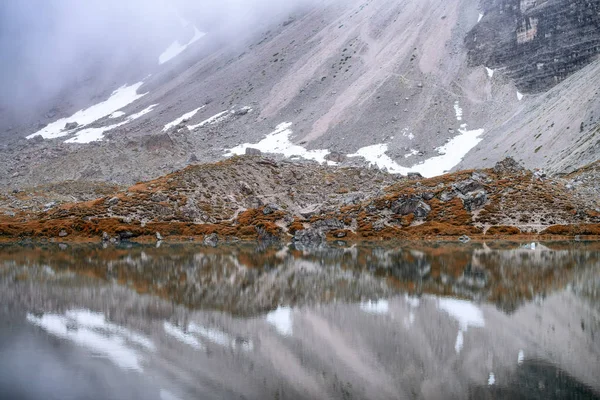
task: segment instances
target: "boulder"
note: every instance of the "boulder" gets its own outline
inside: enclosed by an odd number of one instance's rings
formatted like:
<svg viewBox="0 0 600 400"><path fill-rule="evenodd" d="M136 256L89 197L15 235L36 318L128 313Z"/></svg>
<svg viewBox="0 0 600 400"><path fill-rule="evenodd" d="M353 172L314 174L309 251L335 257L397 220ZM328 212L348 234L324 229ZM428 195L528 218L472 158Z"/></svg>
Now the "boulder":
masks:
<svg viewBox="0 0 600 400"><path fill-rule="evenodd" d="M212 233L204 237L203 244L208 246L215 247L217 246L219 239L217 234L216 233Z"/></svg>
<svg viewBox="0 0 600 400"><path fill-rule="evenodd" d="M112 197L105 202L108 207L113 206L119 203L119 198L115 197Z"/></svg>
<svg viewBox="0 0 600 400"><path fill-rule="evenodd" d="M293 242L301 244L305 246L317 246L323 244L326 240L326 236L321 230L312 228L297 231L296 232L293 238Z"/></svg>
<svg viewBox="0 0 600 400"><path fill-rule="evenodd" d="M487 199L487 194L484 190L480 190L475 192L470 193L463 198L463 204L465 209L469 211L473 211L474 210L482 207L486 203Z"/></svg>
<svg viewBox="0 0 600 400"><path fill-rule="evenodd" d="M479 182L471 179L467 179L453 184L453 188L462 194L465 195L471 192L477 191L478 190L483 189L483 185Z"/></svg>
<svg viewBox="0 0 600 400"><path fill-rule="evenodd" d="M407 198L401 197L391 205L391 211L396 214L407 215L413 213L415 217L422 218L426 217L431 211L431 207L426 203L416 196L411 196L413 197Z"/></svg>
<svg viewBox="0 0 600 400"><path fill-rule="evenodd" d="M261 150L255 148L247 147L245 151L245 155L252 156L261 156L262 154Z"/></svg>
<svg viewBox="0 0 600 400"><path fill-rule="evenodd" d="M64 237L68 236L68 232L67 231L63 229L63 230L60 231L58 235L60 237Z"/></svg>
<svg viewBox="0 0 600 400"><path fill-rule="evenodd" d="M75 129L80 125L76 122L69 122L65 124L64 130L71 130Z"/></svg>
<svg viewBox="0 0 600 400"><path fill-rule="evenodd" d="M512 173L520 172L525 169L516 161L512 157L508 157L503 160L498 162L493 168L495 172L499 174Z"/></svg>
<svg viewBox="0 0 600 400"><path fill-rule="evenodd" d="M312 224L312 228L317 229L322 231L326 231L340 229L344 229L345 226L344 223L338 220L333 218L328 218L330 219L321 220L317 221Z"/></svg>
<svg viewBox="0 0 600 400"><path fill-rule="evenodd" d="M272 203L268 203L263 209L263 213L264 215L268 215L272 214L276 211L277 211L281 210L281 206L280 208L277 204Z"/></svg>

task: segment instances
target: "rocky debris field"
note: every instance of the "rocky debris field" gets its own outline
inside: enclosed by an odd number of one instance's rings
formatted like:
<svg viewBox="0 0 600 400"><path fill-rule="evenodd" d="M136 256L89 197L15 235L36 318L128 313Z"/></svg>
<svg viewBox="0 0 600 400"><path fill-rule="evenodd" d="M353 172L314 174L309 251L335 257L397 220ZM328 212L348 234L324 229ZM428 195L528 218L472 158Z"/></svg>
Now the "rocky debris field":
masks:
<svg viewBox="0 0 600 400"><path fill-rule="evenodd" d="M0 197L0 237L7 240L27 239L111 241L132 240L166 240L197 239L210 246L239 240L294 241L300 246L318 245L330 240L358 241L371 240L459 238L464 241L481 237L552 235L579 237L600 237L600 213L593 165L576 177L550 179L541 171L527 171L510 157L490 169L463 171L426 179L415 173L405 177L367 168L342 168L311 163L278 162L258 156L243 156L212 164L195 165L152 181L142 182L128 188L107 193L107 186L89 185L87 194L80 192L81 201L61 202L42 196L47 203L42 209L23 204L41 203L34 193L40 192L9 194ZM55 185L53 191L45 190L46 195L53 193L61 200L60 185ZM94 194L102 194L93 200L87 199Z"/></svg>

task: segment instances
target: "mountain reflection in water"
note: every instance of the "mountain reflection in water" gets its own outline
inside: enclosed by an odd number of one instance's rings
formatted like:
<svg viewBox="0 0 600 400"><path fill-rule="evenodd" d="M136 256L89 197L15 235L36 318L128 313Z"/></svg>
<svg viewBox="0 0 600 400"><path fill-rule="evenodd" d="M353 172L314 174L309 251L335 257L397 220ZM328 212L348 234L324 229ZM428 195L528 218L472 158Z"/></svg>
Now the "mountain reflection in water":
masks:
<svg viewBox="0 0 600 400"><path fill-rule="evenodd" d="M259 247L247 245L216 249L193 245L104 247L47 245L39 247L0 245L0 398L114 399L118 398L177 399L270 399L394 399L598 398L600 394L600 302L600 243L492 244L414 244L392 248L359 246L298 251L290 247Z"/></svg>

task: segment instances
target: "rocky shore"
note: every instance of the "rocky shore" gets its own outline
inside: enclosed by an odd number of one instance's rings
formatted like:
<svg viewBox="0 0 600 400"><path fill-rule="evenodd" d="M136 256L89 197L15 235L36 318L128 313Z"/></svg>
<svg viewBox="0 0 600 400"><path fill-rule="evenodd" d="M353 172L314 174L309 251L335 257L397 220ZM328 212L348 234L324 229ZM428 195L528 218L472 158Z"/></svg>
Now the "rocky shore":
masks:
<svg viewBox="0 0 600 400"><path fill-rule="evenodd" d="M71 202L61 192L62 184L7 193L0 196L0 240L101 241L117 243L125 240L148 241L201 241L210 246L246 240L295 242L300 246L315 246L331 241L416 240L474 240L488 238L572 237L578 239L594 239L600 237L600 209L593 165L566 177L547 177L543 170L529 171L510 158L498 163L494 168L462 171L427 179L415 173L405 177L370 168L342 168L311 163L278 162L259 156L243 156L212 164L198 164L148 182L141 182L126 189L99 183L64 183L68 187L78 185Z"/></svg>

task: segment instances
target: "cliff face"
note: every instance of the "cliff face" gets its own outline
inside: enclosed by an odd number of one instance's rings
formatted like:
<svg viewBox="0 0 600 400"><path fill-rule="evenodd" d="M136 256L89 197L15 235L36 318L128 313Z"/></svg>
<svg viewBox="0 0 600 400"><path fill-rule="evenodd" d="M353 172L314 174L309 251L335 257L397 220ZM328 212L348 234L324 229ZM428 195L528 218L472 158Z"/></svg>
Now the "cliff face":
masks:
<svg viewBox="0 0 600 400"><path fill-rule="evenodd" d="M484 17L465 38L465 43L468 50L469 62L472 66L483 65L495 69L502 69L504 74L513 79L520 91L532 93L541 92L549 89L589 63L600 53L600 0L483 0Z"/></svg>

